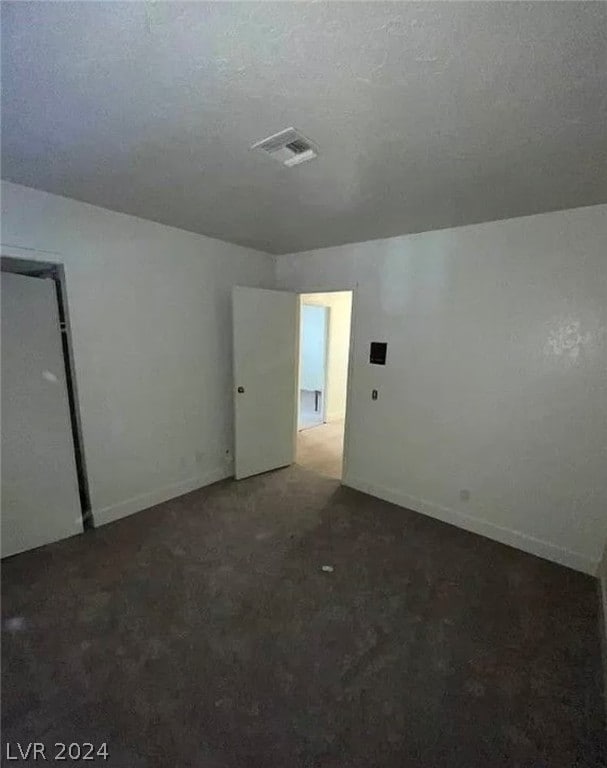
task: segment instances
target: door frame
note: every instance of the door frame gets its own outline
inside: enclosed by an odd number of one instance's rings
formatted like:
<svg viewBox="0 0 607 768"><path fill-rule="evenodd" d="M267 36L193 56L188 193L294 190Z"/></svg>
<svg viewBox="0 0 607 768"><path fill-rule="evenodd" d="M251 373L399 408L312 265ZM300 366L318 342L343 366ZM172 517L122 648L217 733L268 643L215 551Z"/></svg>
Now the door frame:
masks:
<svg viewBox="0 0 607 768"><path fill-rule="evenodd" d="M316 304L306 304L302 300L303 296L314 292L309 292L305 294L300 294L298 311L299 319L299 344L297 360L297 428L299 432L299 425L301 368L301 333L303 332L302 311L302 306L308 306L319 307L325 310L325 327L324 350L324 375L321 418L321 424L326 423L327 413L328 373L329 359L329 346L330 334L331 308L327 306Z"/></svg>
<svg viewBox="0 0 607 768"><path fill-rule="evenodd" d="M352 297L351 305L350 332L348 356L346 395L346 405L344 421L344 435L341 478L339 483L344 485L347 477L347 468L350 446L350 415L352 400L352 380L353 360L355 345L355 315L358 304L358 282L357 284L340 287L318 287L294 291L299 295L298 326L301 330L301 316L302 296L309 294L322 293L331 293L350 292ZM300 352L299 347L301 334L299 329L297 336L297 373L296 380L298 404L296 421L293 436L295 447L297 442L299 422L299 392L300 370ZM328 351L328 338L327 340L327 353ZM328 372L328 365L325 371Z"/></svg>
<svg viewBox="0 0 607 768"><path fill-rule="evenodd" d="M74 359L66 289L64 264L55 262L28 259L20 256L11 256L2 254L0 258L0 271L41 279L52 279L54 283L59 318L62 349L70 417L70 422L83 526L84 530L95 528L91 508L90 495L83 440L75 371Z"/></svg>

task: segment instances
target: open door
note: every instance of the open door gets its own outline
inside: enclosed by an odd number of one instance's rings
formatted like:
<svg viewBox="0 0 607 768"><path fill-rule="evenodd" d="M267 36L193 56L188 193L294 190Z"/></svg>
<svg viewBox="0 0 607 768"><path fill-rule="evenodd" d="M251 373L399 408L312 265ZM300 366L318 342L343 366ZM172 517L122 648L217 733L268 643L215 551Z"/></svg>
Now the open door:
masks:
<svg viewBox="0 0 607 768"><path fill-rule="evenodd" d="M83 532L83 525L71 425L55 285L52 280L1 272L2 326L1 362L2 366L2 499L2 558Z"/></svg>
<svg viewBox="0 0 607 768"><path fill-rule="evenodd" d="M294 460L295 442L298 348L298 320L299 298L297 294L263 289L235 287L233 293L234 416L235 424L235 478L240 479L291 464Z"/></svg>

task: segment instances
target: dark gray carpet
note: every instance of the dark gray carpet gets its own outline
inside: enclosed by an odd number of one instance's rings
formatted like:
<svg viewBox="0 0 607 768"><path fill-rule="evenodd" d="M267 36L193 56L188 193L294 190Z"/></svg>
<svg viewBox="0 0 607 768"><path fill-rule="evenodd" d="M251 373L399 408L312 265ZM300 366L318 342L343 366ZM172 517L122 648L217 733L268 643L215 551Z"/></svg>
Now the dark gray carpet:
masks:
<svg viewBox="0 0 607 768"><path fill-rule="evenodd" d="M596 585L593 579L350 490L297 466L238 483L225 481L86 534L3 562L3 742L43 741L51 754L54 742L108 742L109 766L281 767L310 766L512 768L566 768L602 765L605 750Z"/></svg>

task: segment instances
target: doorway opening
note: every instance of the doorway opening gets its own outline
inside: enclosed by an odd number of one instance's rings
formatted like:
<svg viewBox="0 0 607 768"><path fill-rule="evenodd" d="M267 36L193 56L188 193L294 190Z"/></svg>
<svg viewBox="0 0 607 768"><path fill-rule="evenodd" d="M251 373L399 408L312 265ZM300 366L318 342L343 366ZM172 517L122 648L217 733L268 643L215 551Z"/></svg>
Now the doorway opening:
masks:
<svg viewBox="0 0 607 768"><path fill-rule="evenodd" d="M298 402L296 453L296 463L326 476L341 479L343 468L343 453L348 381L352 310L352 291L300 294L300 328Z"/></svg>

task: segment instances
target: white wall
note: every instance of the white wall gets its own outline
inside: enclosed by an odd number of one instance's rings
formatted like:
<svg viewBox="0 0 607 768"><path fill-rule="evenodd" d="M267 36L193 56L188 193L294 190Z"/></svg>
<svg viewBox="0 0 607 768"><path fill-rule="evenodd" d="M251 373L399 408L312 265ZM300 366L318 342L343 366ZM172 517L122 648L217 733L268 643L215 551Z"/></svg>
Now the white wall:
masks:
<svg viewBox="0 0 607 768"><path fill-rule="evenodd" d="M303 292L354 289L354 335L349 426L346 437L346 484L584 571L596 572L607 530L607 206L603 205L277 257L277 286ZM386 368L368 364L369 341L389 342ZM379 401L371 401L371 388L379 389ZM461 499L460 491L469 491L469 501Z"/></svg>
<svg viewBox="0 0 607 768"><path fill-rule="evenodd" d="M327 312L324 308L316 306L309 306L302 302L301 308L300 327L300 389L311 391L325 391L325 369L327 349Z"/></svg>
<svg viewBox="0 0 607 768"><path fill-rule="evenodd" d="M270 287L273 282L273 260L269 255L9 183L2 182L2 255L64 263L85 451L93 511L97 523L106 522L232 474L231 287L235 284Z"/></svg>
<svg viewBox="0 0 607 768"><path fill-rule="evenodd" d="M330 308L329 322L328 366L327 375L327 410L326 417L327 421L343 419L345 415L350 339L352 295L350 291L339 292L304 294L301 300L306 304L326 306Z"/></svg>

